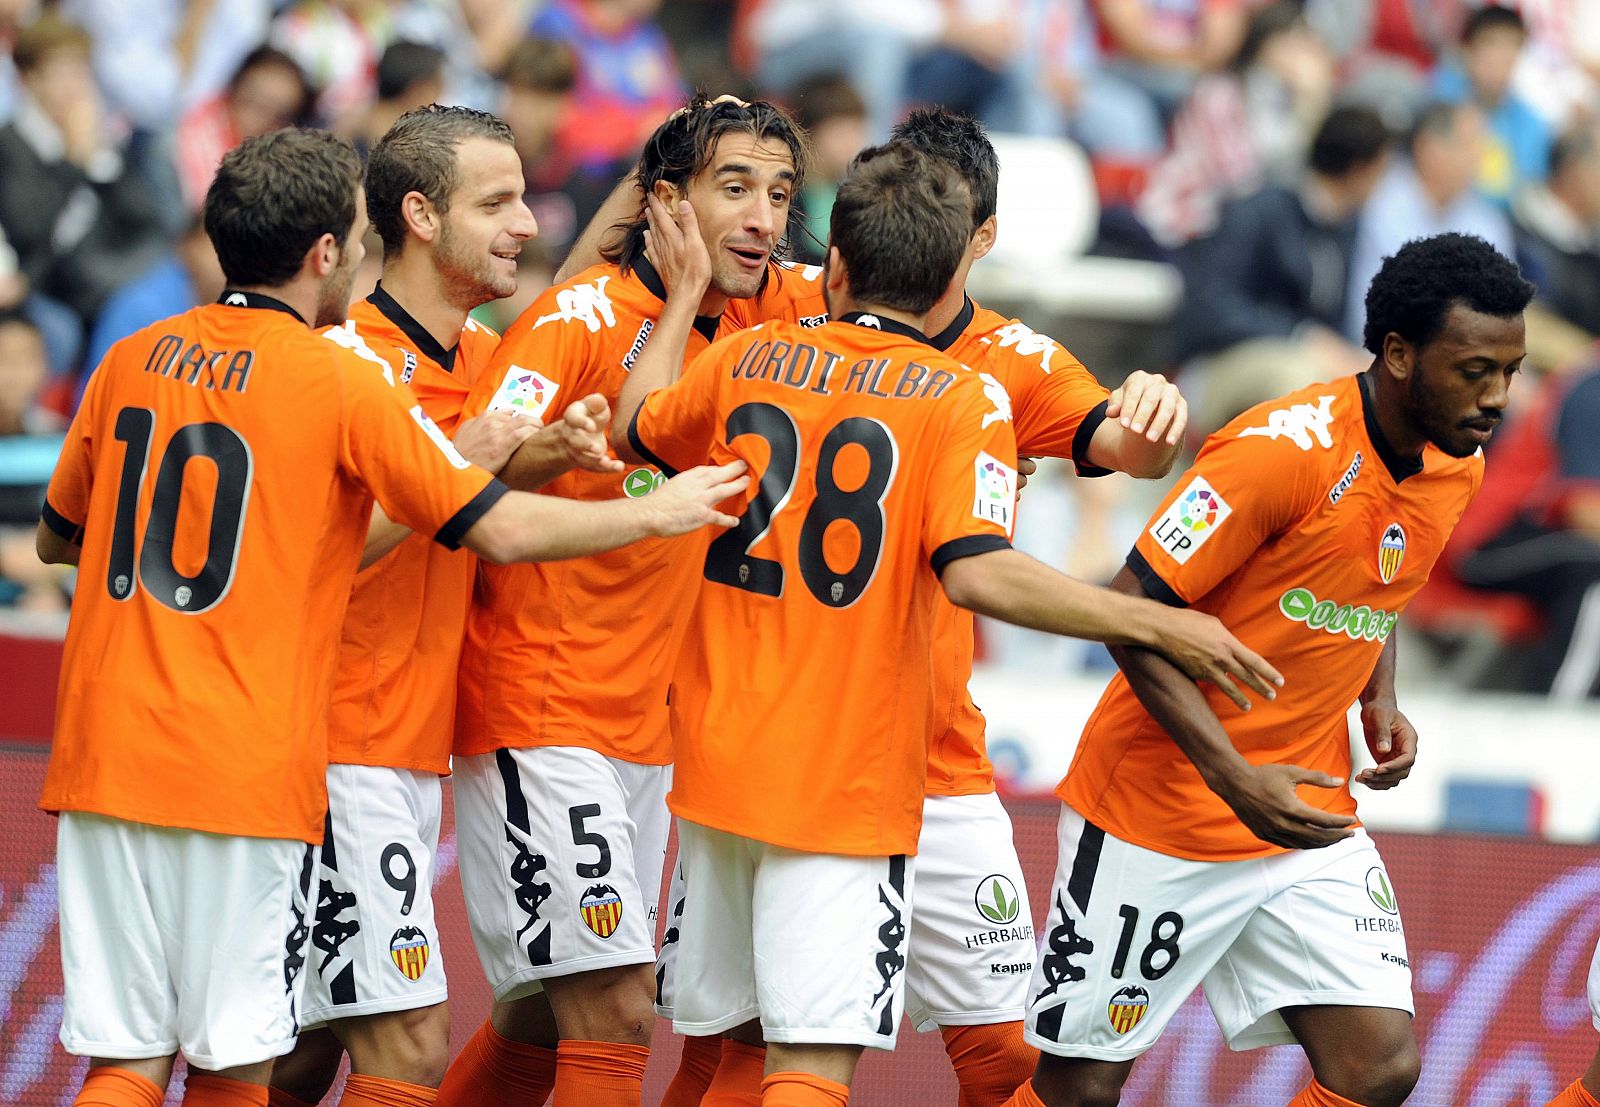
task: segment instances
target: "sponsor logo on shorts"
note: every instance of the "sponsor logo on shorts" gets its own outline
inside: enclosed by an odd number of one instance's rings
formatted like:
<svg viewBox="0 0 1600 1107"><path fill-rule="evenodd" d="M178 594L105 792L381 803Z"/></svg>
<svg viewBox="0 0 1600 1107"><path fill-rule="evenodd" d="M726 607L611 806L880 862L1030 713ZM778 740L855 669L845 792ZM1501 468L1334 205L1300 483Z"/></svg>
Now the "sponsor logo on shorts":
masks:
<svg viewBox="0 0 1600 1107"><path fill-rule="evenodd" d="M997 925L1008 925L1016 920L1020 907L1020 898L1013 882L1003 874L992 874L981 881L974 894L975 905L981 917L990 923Z"/></svg>
<svg viewBox="0 0 1600 1107"><path fill-rule="evenodd" d="M1364 463L1364 454L1358 450L1355 454L1352 462L1336 485L1329 491L1328 496L1330 504L1336 505L1354 483Z"/></svg>
<svg viewBox="0 0 1600 1107"><path fill-rule="evenodd" d="M880 1010L877 1032L886 1036L893 1033L898 1014L895 1009L894 983L907 964L902 950L907 931L904 919L906 887L906 855L895 855L888 858L887 880L878 884L879 901L887 913L876 934L882 947L875 956L875 966L880 975L882 986L872 998L872 1007Z"/></svg>
<svg viewBox="0 0 1600 1107"><path fill-rule="evenodd" d="M1396 898L1385 872L1381 867L1372 867L1367 871L1365 883L1368 896L1375 905L1388 914L1397 915L1398 911Z"/></svg>
<svg viewBox="0 0 1600 1107"><path fill-rule="evenodd" d="M1406 550L1406 537L1403 527L1397 522L1392 522L1386 527L1379 544L1378 558L1380 579L1386 584L1390 583L1396 576L1402 564Z"/></svg>
<svg viewBox="0 0 1600 1107"><path fill-rule="evenodd" d="M1061 921L1048 934L1040 968L1047 985L1035 998L1035 1003L1055 994L1064 983L1083 981L1086 976L1086 969L1072 963L1071 958L1076 955L1089 955L1095 950L1093 941L1078 934L1076 930L1076 920L1067 912L1059 890L1056 897L1056 910Z"/></svg>
<svg viewBox="0 0 1600 1107"><path fill-rule="evenodd" d="M1386 952L1380 952L1380 959L1381 961L1409 969L1409 961L1407 958Z"/></svg>
<svg viewBox="0 0 1600 1107"><path fill-rule="evenodd" d="M666 483L668 478L663 474L655 470L647 468L639 468L631 471L624 476L622 483L623 494L630 498L640 498L649 494Z"/></svg>
<svg viewBox="0 0 1600 1107"><path fill-rule="evenodd" d="M1279 598L1280 613L1292 621L1303 623L1311 630L1320 630L1332 635L1344 635L1351 640L1386 641L1399 617L1398 613L1372 608L1364 604L1358 605L1342 604L1332 600L1319 600L1308 588L1296 587L1288 590Z"/></svg>
<svg viewBox="0 0 1600 1107"><path fill-rule="evenodd" d="M1150 999L1149 994L1142 986L1126 986L1115 992L1108 1004L1108 1020L1114 1031L1119 1035L1125 1035L1135 1028L1145 1015L1148 1009Z"/></svg>
<svg viewBox="0 0 1600 1107"><path fill-rule="evenodd" d="M1402 925L1398 918L1383 916L1359 917L1353 919L1356 933L1375 933L1400 934L1404 933Z"/></svg>
<svg viewBox="0 0 1600 1107"><path fill-rule="evenodd" d="M1018 975L1030 973L1033 967L1033 962L1024 963L1008 963L990 964L991 974L1000 975Z"/></svg>
<svg viewBox="0 0 1600 1107"><path fill-rule="evenodd" d="M1177 564L1185 564L1197 549L1209 539L1231 514L1231 507L1202 476L1196 476L1187 487L1157 519L1148 532Z"/></svg>
<svg viewBox="0 0 1600 1107"><path fill-rule="evenodd" d="M580 914L586 926L600 939L608 939L617 929L623 914L623 904L619 893L611 885L597 884L586 889L580 900Z"/></svg>
<svg viewBox="0 0 1600 1107"><path fill-rule="evenodd" d="M430 946L426 935L415 926L406 926L397 930L391 938L389 955L397 970L409 980L415 982L423 975L429 960Z"/></svg>

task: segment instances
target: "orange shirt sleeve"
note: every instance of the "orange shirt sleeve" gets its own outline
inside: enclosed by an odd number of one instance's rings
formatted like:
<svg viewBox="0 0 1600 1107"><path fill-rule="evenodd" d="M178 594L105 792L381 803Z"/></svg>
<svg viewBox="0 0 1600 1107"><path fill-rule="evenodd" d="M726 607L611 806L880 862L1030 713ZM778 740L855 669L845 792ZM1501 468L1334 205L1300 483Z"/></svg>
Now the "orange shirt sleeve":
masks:
<svg viewBox="0 0 1600 1107"><path fill-rule="evenodd" d="M1197 601L1238 569L1260 546L1310 512L1321 494L1325 465L1319 464L1318 455L1268 437L1226 435L1212 437L1194 463L1169 493L1128 556L1128 563L1152 598L1180 607Z"/></svg>
<svg viewBox="0 0 1600 1107"><path fill-rule="evenodd" d="M928 481L923 517L923 548L936 573L958 558L1009 548L1014 519L1017 482L1015 437L1008 410L997 404L975 374L960 381L967 393L951 406L945 418L944 438Z"/></svg>
<svg viewBox="0 0 1600 1107"><path fill-rule="evenodd" d="M723 376L728 351L732 345L747 346L749 340L735 336L712 345L696 357L673 384L650 393L636 412L628 430L630 444L640 456L669 476L708 461L717 429L716 389Z"/></svg>
<svg viewBox="0 0 1600 1107"><path fill-rule="evenodd" d="M88 518L93 468L93 428L99 425L100 396L108 373L101 371L91 377L78 411L69 427L48 487L41 513L42 521L62 539L81 547Z"/></svg>
<svg viewBox="0 0 1600 1107"><path fill-rule="evenodd" d="M595 345L609 334L598 317L578 315L563 317L549 291L528 308L501 340L486 368L478 374L461 416L465 419L493 410L511 410L549 423L566 405L597 389L590 384L603 360L595 353Z"/></svg>
<svg viewBox="0 0 1600 1107"><path fill-rule="evenodd" d="M1101 476L1112 471L1088 463L1088 444L1104 419L1109 393L1079 360L1057 342L1039 335L1045 345L1037 353L1021 354L1016 347L999 346L1005 327L994 337L991 357L996 365L1003 363L1006 371L1001 378L1012 398L1018 453L1023 456L1047 456L1073 460L1080 476Z"/></svg>

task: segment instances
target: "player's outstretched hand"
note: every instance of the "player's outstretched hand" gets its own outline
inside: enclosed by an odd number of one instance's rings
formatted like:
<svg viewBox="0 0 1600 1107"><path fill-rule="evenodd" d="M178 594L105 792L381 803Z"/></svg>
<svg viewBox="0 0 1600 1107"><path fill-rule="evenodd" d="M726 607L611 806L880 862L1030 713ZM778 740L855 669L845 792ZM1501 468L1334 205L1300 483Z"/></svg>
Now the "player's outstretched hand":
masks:
<svg viewBox="0 0 1600 1107"><path fill-rule="evenodd" d="M1343 782L1333 776L1292 765L1262 765L1250 767L1217 791L1252 833L1262 840L1284 848L1307 849L1326 847L1353 835L1354 817L1334 814L1314 808L1299 798L1295 787L1302 784L1325 788L1339 788Z"/></svg>
<svg viewBox="0 0 1600 1107"><path fill-rule="evenodd" d="M646 215L648 224L645 234L645 247L651 262L661 276L669 292L698 298L704 295L712 276L712 262L700 232L692 205L686 200L679 200L673 210L652 193L646 196Z"/></svg>
<svg viewBox="0 0 1600 1107"><path fill-rule="evenodd" d="M638 502L652 512L651 533L661 537L670 537L690 532L708 524L728 528L736 526L738 519L719 510L719 505L743 492L749 485L746 462L735 461L721 466L699 466L681 473Z"/></svg>
<svg viewBox="0 0 1600 1107"><path fill-rule="evenodd" d="M1396 786L1407 777L1416 760L1418 737L1416 730L1392 702L1372 701L1363 706L1361 716L1367 746L1377 764L1360 772L1354 779L1374 790L1386 790Z"/></svg>
<svg viewBox="0 0 1600 1107"><path fill-rule="evenodd" d="M1248 689L1269 700L1276 698L1277 690L1284 683L1281 674L1257 654L1238 641L1221 622L1209 615L1186 609L1171 609L1164 628L1164 642L1157 649L1193 680L1214 683L1242 710L1249 711L1251 703L1245 691L1235 685L1235 680L1242 681Z"/></svg>
<svg viewBox="0 0 1600 1107"><path fill-rule="evenodd" d="M460 422L452 441L458 452L468 460L493 473L499 471L521 444L541 429L542 424L540 420L503 409L487 412Z"/></svg>
<svg viewBox="0 0 1600 1107"><path fill-rule="evenodd" d="M1179 442L1187 425L1187 404L1175 385L1161 375L1135 370L1110 395L1105 417L1118 420L1121 425L1153 443L1163 441L1170 446Z"/></svg>
<svg viewBox="0 0 1600 1107"><path fill-rule="evenodd" d="M611 419L611 409L603 395L591 394L567 406L557 427L563 447L575 467L591 472L608 473L620 472L624 467L623 463L609 454L607 432Z"/></svg>

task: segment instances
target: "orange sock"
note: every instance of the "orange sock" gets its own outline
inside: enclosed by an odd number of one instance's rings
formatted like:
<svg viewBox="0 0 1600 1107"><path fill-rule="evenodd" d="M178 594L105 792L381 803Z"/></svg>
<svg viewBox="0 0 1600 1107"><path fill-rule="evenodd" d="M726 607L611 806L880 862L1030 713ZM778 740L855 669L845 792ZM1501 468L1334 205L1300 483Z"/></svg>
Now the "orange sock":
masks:
<svg viewBox="0 0 1600 1107"><path fill-rule="evenodd" d="M1017 1088L1016 1092L1005 1103L1004 1107L1047 1107L1043 1100L1036 1094L1031 1078Z"/></svg>
<svg viewBox="0 0 1600 1107"><path fill-rule="evenodd" d="M1037 1065L1039 1052L1023 1040L1022 1023L1018 1021L983 1025L941 1027L941 1033L960 1086L959 1107L1001 1107L1021 1085L1030 1079Z"/></svg>
<svg viewBox="0 0 1600 1107"><path fill-rule="evenodd" d="M161 1107L165 1097L165 1090L140 1074L111 1065L102 1065L89 1069L80 1091L73 1102L74 1107Z"/></svg>
<svg viewBox="0 0 1600 1107"><path fill-rule="evenodd" d="M517 1042L500 1035L487 1020L466 1044L448 1069L438 1091L436 1107L538 1107L547 1100L555 1085L556 1051L549 1048Z"/></svg>
<svg viewBox="0 0 1600 1107"><path fill-rule="evenodd" d="M1545 1107L1600 1107L1600 1101L1585 1088L1581 1080L1576 1080L1551 1100Z"/></svg>
<svg viewBox="0 0 1600 1107"><path fill-rule="evenodd" d="M848 1086L807 1073L790 1071L770 1074L762 1082L761 1107L846 1107L849 1095Z"/></svg>
<svg viewBox="0 0 1600 1107"><path fill-rule="evenodd" d="M723 1038L719 1035L705 1036L684 1036L679 1068L661 1100L660 1107L701 1107L702 1100L717 1070L721 1058Z"/></svg>
<svg viewBox="0 0 1600 1107"><path fill-rule="evenodd" d="M1361 1107L1361 1106L1332 1092L1313 1079L1289 1104L1288 1107Z"/></svg>
<svg viewBox="0 0 1600 1107"><path fill-rule="evenodd" d="M188 1107L269 1107L268 1087L190 1070L185 1080L185 1091L182 1102Z"/></svg>
<svg viewBox="0 0 1600 1107"><path fill-rule="evenodd" d="M715 1075L701 1103L701 1107L761 1107L766 1051L764 1047L745 1043L730 1038L723 1041L721 1049L721 1059Z"/></svg>
<svg viewBox="0 0 1600 1107"><path fill-rule="evenodd" d="M605 1042L562 1040L558 1045L553 1107L641 1107L643 1078L650 1052L648 1047Z"/></svg>
<svg viewBox="0 0 1600 1107"><path fill-rule="evenodd" d="M317 1103L308 1102L293 1096L277 1087L269 1087L268 1098L268 1107L317 1107Z"/></svg>
<svg viewBox="0 0 1600 1107"><path fill-rule="evenodd" d="M406 1082L368 1075L352 1073L348 1077L339 1103L341 1107L431 1107L436 1103L438 1092L433 1088Z"/></svg>

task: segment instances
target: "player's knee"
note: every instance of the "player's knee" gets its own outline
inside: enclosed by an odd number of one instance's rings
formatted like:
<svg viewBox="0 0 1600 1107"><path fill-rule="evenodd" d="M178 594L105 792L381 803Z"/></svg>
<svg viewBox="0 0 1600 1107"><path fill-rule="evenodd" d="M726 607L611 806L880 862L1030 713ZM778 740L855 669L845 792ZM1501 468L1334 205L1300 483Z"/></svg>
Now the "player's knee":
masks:
<svg viewBox="0 0 1600 1107"><path fill-rule="evenodd" d="M446 1005L439 1004L428 1007L385 1013L347 1021L339 1030L351 1057L352 1072L429 1087L437 1087L442 1080L449 1061L449 1017Z"/></svg>
<svg viewBox="0 0 1600 1107"><path fill-rule="evenodd" d="M1041 1056L1039 1066L1033 1077L1035 1093L1050 1107L1118 1107L1122 1090L1132 1063L1099 1061L1077 1058L1064 1058L1046 1054Z"/></svg>
<svg viewBox="0 0 1600 1107"><path fill-rule="evenodd" d="M1338 1072L1318 1075L1319 1082L1345 1098L1369 1107L1398 1107L1406 1101L1420 1078L1421 1060L1415 1041L1408 1036L1386 1049L1361 1051L1347 1055Z"/></svg>
<svg viewBox="0 0 1600 1107"><path fill-rule="evenodd" d="M647 1046L652 1042L654 1026L654 979L649 965L633 965L547 980L545 985L563 1039L596 1041Z"/></svg>

